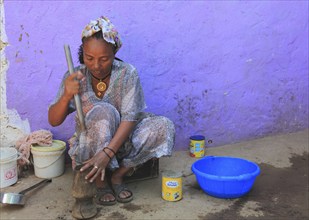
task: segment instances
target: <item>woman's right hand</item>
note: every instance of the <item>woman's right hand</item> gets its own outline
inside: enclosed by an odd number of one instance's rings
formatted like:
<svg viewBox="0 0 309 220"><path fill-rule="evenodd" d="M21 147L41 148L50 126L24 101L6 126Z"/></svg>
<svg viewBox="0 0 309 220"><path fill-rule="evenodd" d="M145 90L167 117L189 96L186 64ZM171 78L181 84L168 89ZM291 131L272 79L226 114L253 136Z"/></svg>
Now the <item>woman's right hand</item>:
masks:
<svg viewBox="0 0 309 220"><path fill-rule="evenodd" d="M68 76L65 81L65 85L64 92L63 96L67 99L70 100L72 99L74 95L79 93L80 86L79 84L79 80L80 80L84 77L82 73L79 71L77 71Z"/></svg>
<svg viewBox="0 0 309 220"><path fill-rule="evenodd" d="M49 108L48 113L48 117L49 123L53 126L57 126L61 124L65 119L68 114L68 108L70 100L72 99L74 95L78 93L80 88L79 81L80 80L84 77L82 73L79 71L73 73L67 77L64 83L64 92L63 94L58 101Z"/></svg>

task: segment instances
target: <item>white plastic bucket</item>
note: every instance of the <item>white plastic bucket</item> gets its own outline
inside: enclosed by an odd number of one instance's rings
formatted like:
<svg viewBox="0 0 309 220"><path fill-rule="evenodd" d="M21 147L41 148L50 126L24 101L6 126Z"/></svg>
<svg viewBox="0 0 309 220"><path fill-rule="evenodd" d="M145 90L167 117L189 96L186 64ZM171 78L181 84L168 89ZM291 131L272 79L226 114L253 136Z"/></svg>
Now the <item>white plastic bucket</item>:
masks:
<svg viewBox="0 0 309 220"><path fill-rule="evenodd" d="M63 174L64 173L65 163L65 154L64 154L66 147L66 143L62 141L58 140L53 140L52 144L53 145L49 147L36 145L32 146L31 147L31 152L33 156L34 171L35 175L36 176L40 178L52 178L57 177Z"/></svg>
<svg viewBox="0 0 309 220"><path fill-rule="evenodd" d="M3 147L5 148L0 148L0 176L1 180L0 187L1 188L7 187L16 183L18 178L17 164L18 154L17 150L15 148L7 147Z"/></svg>

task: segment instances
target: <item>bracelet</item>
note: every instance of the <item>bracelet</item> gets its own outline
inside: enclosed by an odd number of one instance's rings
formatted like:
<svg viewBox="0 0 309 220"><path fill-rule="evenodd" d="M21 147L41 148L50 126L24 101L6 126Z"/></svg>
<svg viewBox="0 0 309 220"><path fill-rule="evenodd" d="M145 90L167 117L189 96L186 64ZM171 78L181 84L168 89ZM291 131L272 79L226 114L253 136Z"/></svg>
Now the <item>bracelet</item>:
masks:
<svg viewBox="0 0 309 220"><path fill-rule="evenodd" d="M105 156L108 156L110 160L113 158L109 157L111 156L107 154L104 150L103 148L103 152L107 155Z"/></svg>
<svg viewBox="0 0 309 220"><path fill-rule="evenodd" d="M114 155L117 153L112 149L108 147L106 147L102 150L107 149L113 152Z"/></svg>

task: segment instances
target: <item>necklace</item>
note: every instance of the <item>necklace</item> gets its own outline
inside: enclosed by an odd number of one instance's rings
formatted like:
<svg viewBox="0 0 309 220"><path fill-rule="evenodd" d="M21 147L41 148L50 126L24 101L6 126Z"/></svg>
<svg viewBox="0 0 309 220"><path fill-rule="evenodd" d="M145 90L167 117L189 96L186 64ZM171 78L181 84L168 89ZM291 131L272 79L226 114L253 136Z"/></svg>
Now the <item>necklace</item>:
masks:
<svg viewBox="0 0 309 220"><path fill-rule="evenodd" d="M99 92L96 94L99 96L101 96L102 92L106 91L107 87L106 83L103 80L107 78L107 77L111 75L111 72L104 77L102 78L101 79L95 76L90 72L91 76L100 82L96 85L96 87Z"/></svg>

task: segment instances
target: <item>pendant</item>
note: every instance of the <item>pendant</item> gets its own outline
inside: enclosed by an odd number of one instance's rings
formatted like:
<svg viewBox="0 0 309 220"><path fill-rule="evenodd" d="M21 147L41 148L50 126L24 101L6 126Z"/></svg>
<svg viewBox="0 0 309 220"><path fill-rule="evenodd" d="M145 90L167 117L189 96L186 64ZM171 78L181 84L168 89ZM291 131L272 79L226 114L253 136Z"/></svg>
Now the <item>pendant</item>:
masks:
<svg viewBox="0 0 309 220"><path fill-rule="evenodd" d="M106 85L104 82L100 81L97 85L96 88L97 86L98 91L103 92L105 91L107 86Z"/></svg>

